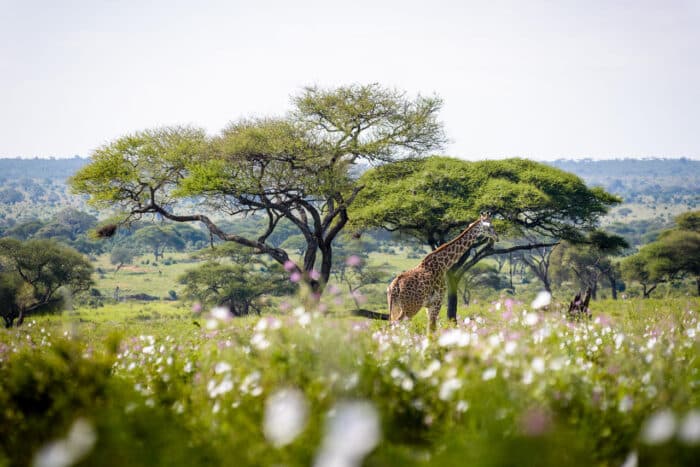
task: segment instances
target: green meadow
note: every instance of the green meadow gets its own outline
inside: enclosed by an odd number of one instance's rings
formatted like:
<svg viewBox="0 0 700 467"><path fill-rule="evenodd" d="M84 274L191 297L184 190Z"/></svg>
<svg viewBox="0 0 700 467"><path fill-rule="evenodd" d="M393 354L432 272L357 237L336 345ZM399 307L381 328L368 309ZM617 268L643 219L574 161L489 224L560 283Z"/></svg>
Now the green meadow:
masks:
<svg viewBox="0 0 700 467"><path fill-rule="evenodd" d="M595 301L592 320L570 321L554 302L548 311L533 311L529 304L507 297L462 308L457 325L442 322L439 332L426 338L424 316L397 325L305 310L291 298L282 309L258 317L232 318L217 310L196 312L182 302L127 302L72 309L59 315L33 317L23 327L0 331L0 372L3 390L0 394L0 465L47 465L63 456L80 465L485 465L694 465L700 456L699 318L697 298Z"/></svg>

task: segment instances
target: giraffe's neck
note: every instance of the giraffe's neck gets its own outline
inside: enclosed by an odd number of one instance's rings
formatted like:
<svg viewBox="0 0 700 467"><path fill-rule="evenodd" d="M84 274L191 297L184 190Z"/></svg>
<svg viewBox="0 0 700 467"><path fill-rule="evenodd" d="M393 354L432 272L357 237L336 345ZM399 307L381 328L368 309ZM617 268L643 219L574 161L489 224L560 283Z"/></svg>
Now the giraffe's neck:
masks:
<svg viewBox="0 0 700 467"><path fill-rule="evenodd" d="M434 272L445 272L456 263L474 242L477 236L477 226L480 221L478 220L471 224L461 233L457 237L441 246L426 256L420 264Z"/></svg>

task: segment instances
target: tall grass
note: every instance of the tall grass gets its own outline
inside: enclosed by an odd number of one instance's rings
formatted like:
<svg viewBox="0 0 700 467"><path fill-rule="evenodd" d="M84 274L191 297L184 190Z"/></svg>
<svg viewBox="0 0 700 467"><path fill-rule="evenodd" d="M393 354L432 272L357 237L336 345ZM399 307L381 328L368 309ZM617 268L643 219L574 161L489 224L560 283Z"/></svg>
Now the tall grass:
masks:
<svg viewBox="0 0 700 467"><path fill-rule="evenodd" d="M595 305L593 321L571 322L557 312L540 312L509 298L470 307L470 316L427 337L424 317L397 325L346 318L335 318L299 308L258 318L234 319L219 310L199 315L176 305L117 305L96 310L77 310L60 317L40 317L21 328L0 332L0 466L56 461L61 454L85 465L553 465L692 465L700 460L700 420L698 299L602 302Z"/></svg>

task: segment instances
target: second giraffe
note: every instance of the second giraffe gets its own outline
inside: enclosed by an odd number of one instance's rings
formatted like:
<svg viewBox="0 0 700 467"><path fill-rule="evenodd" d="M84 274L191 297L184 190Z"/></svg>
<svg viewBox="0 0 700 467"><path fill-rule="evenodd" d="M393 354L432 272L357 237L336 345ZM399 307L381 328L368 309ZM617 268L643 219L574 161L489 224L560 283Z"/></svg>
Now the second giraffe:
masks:
<svg viewBox="0 0 700 467"><path fill-rule="evenodd" d="M387 290L387 296L390 318L392 322L413 317L421 308L426 307L428 314L428 333L434 331L437 326L437 320L442 303L446 288L446 273L479 238L485 238L493 242L499 240L487 213L483 213L478 220L472 223L454 239L444 244L426 256L419 265L398 275L391 283Z"/></svg>

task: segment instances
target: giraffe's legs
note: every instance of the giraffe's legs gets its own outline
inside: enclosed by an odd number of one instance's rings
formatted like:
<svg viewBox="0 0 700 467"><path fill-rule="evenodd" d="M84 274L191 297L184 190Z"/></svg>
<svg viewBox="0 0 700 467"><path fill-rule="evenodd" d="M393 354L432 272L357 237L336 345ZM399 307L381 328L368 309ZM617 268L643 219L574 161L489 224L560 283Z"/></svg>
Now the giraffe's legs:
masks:
<svg viewBox="0 0 700 467"><path fill-rule="evenodd" d="M434 291L427 301L428 327L427 331L429 335L430 334L437 330L437 321L441 307L443 298L444 291L444 287Z"/></svg>

